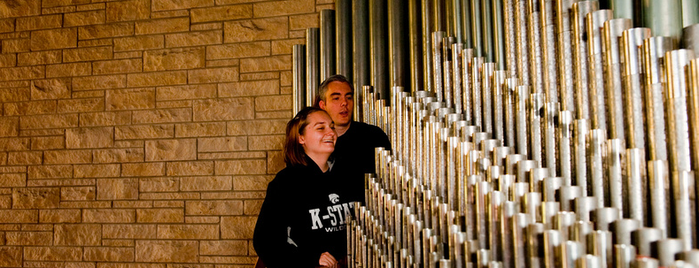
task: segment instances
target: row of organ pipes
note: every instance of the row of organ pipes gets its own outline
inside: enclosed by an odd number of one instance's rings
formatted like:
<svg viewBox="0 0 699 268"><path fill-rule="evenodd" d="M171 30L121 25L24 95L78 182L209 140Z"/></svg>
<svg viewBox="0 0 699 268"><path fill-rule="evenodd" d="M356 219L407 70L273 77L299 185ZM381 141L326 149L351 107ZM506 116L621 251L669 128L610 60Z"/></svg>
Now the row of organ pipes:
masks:
<svg viewBox="0 0 699 268"><path fill-rule="evenodd" d="M306 29L306 44L293 46L294 110L312 104L320 82L334 73L344 74L355 86L355 119L379 126L389 135L394 150L376 149L376 174L366 174L366 204L355 206L354 216L348 222L348 266L354 268L379 267L506 267L699 267L697 196L699 190L699 29L699 0L578 1L574 0L335 0L336 9L320 11L320 28Z"/></svg>

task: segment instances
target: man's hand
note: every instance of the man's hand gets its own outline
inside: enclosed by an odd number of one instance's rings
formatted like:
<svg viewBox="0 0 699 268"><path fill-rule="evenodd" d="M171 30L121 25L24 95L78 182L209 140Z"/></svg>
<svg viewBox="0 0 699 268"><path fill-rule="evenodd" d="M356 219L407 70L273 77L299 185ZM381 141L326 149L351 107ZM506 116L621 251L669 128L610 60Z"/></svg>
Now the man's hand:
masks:
<svg viewBox="0 0 699 268"><path fill-rule="evenodd" d="M323 254L322 252L319 262L320 267L336 268L338 267L337 265L338 263L336 259L329 253L328 252L324 252Z"/></svg>

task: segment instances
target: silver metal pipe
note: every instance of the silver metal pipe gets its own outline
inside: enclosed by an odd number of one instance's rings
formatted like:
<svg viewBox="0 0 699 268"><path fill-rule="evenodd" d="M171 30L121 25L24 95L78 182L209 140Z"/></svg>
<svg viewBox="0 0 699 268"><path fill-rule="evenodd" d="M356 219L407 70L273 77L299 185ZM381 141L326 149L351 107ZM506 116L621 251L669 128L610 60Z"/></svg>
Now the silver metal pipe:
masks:
<svg viewBox="0 0 699 268"><path fill-rule="evenodd" d="M696 54L699 49L699 23L695 23L697 24L692 24L683 28L681 42L681 47L687 49L695 51Z"/></svg>
<svg viewBox="0 0 699 268"><path fill-rule="evenodd" d="M337 12L335 18L335 23L336 29L335 33L336 55L336 72L345 76L350 81L354 81L353 74L353 46L352 37L353 33L352 28L352 1L346 0L335 1L335 9Z"/></svg>
<svg viewBox="0 0 699 268"><path fill-rule="evenodd" d="M527 241L526 230L528 225L533 222L532 217L528 214L522 213L518 213L513 216L512 221L512 239L514 246L513 254L514 258L514 267L518 268L522 268L527 267L528 260L526 250Z"/></svg>
<svg viewBox="0 0 699 268"><path fill-rule="evenodd" d="M388 51L387 14L386 16L387 5L386 1L378 0L369 0L369 6L370 12L369 16L370 28L370 54L371 66L371 81L375 91L381 99L385 99L389 98L388 94L390 89L389 81L387 78L389 64L388 63Z"/></svg>
<svg viewBox="0 0 699 268"><path fill-rule="evenodd" d="M575 206L573 202L577 198L582 196L582 187L578 186L562 186L559 190L559 197L560 195L559 201L561 204L561 211L574 211Z"/></svg>
<svg viewBox="0 0 699 268"><path fill-rule="evenodd" d="M491 260L497 261L498 260L502 260L503 250L503 244L501 243L503 235L501 224L503 220L502 210L503 212L503 204L506 200L505 196L502 192L496 191L490 191L487 197L488 205L487 213L488 221L488 244L491 255Z"/></svg>
<svg viewBox="0 0 699 268"><path fill-rule="evenodd" d="M693 58L685 69L687 77L686 81L688 90L687 92L688 106L688 116L690 132L691 157L693 166L692 169L699 172L699 132L695 131L699 128L699 60Z"/></svg>
<svg viewBox="0 0 699 268"><path fill-rule="evenodd" d="M474 78L472 76L473 64L478 62L474 62L474 50L469 48L463 50L461 54L462 58L461 62L462 64L462 106L465 119L469 125L474 125L472 110L473 110L473 99L472 101L473 82Z"/></svg>
<svg viewBox="0 0 699 268"><path fill-rule="evenodd" d="M293 100L292 113L295 114L299 112L306 104L306 92L305 88L306 84L306 74L305 70L306 62L305 64L306 57L305 53L306 49L304 44L298 44L293 46L293 50L292 54L293 60L293 64L292 69L293 77L292 102Z"/></svg>
<svg viewBox="0 0 699 268"><path fill-rule="evenodd" d="M482 92L482 83L481 78L482 68L484 65L484 57L474 57L473 62L471 66L471 80L472 82L471 89L473 109L472 116L473 114L473 124L479 127L483 130L485 130L483 121ZM477 2L476 0L471 2Z"/></svg>
<svg viewBox="0 0 699 268"><path fill-rule="evenodd" d="M608 133L610 139L620 139L623 141L626 137L624 119L624 111L622 95L622 69L620 47L620 39L624 30L632 28L632 19L612 19L603 23L602 32L603 49L602 50L604 58L605 82L606 106L608 110Z"/></svg>
<svg viewBox="0 0 699 268"><path fill-rule="evenodd" d="M323 81L332 75L336 74L336 54L335 18L335 10L328 9L320 10L320 56L320 80Z"/></svg>
<svg viewBox="0 0 699 268"><path fill-rule="evenodd" d="M556 248L560 246L563 242L560 232L557 230L547 230L543 232L543 266L543 267L550 268L559 267L556 258Z"/></svg>
<svg viewBox="0 0 699 268"><path fill-rule="evenodd" d="M503 95L504 117L504 145L510 147L515 148L516 140L516 130L515 115L516 117L515 108L515 91L519 83L516 77L506 78L505 82Z"/></svg>
<svg viewBox="0 0 699 268"><path fill-rule="evenodd" d="M494 133L493 128L493 82L492 77L494 73L496 68L496 64L492 62L487 62L482 65L481 76L481 91L482 103L481 105L483 113L482 120L483 118L483 131L487 132Z"/></svg>
<svg viewBox="0 0 699 268"><path fill-rule="evenodd" d="M486 58L486 62L496 62L497 60L495 57L495 40L494 32L495 34L493 18L495 16L492 4L492 0L482 0L480 4L480 9L481 29L483 36L483 44L481 52L482 52L482 56Z"/></svg>
<svg viewBox="0 0 699 268"><path fill-rule="evenodd" d="M587 254L577 259L575 266L577 268L594 268L605 267L601 265L605 262L598 256L593 255L589 254Z"/></svg>
<svg viewBox="0 0 699 268"><path fill-rule="evenodd" d="M544 79L544 62L543 53L541 48L542 44L541 36L542 28L539 18L540 14L539 10L540 6L540 1L546 1L544 0L527 0L527 4L526 8L527 12L527 21L528 29L527 29L529 49L530 59L529 57L530 72L532 72L531 80L530 82L533 87L533 92L538 93L545 94Z"/></svg>
<svg viewBox="0 0 699 268"><path fill-rule="evenodd" d="M645 256L657 256L652 251L652 247L654 242L664 239L663 231L657 228L650 228L642 227L632 232L632 244L636 247L638 251L638 255Z"/></svg>
<svg viewBox="0 0 699 268"><path fill-rule="evenodd" d="M307 28L306 31L306 84L306 99L305 106L313 106L313 103L318 93L318 87L321 81L320 80L320 28Z"/></svg>
<svg viewBox="0 0 699 268"><path fill-rule="evenodd" d="M595 223L596 230L611 231L611 223L615 221L620 218L620 210L616 208L612 207L601 207L594 210L592 215L594 215L593 220Z"/></svg>
<svg viewBox="0 0 699 268"><path fill-rule="evenodd" d="M546 102L559 102L558 93L558 78L557 74L558 68L558 56L556 42L556 31L555 18L556 0L538 0L540 5L539 10L541 33L541 51L543 68L544 90Z"/></svg>
<svg viewBox="0 0 699 268"><path fill-rule="evenodd" d="M558 251L560 255L560 267L565 268L576 268L575 264L577 260L581 258L584 254L584 248L580 242L572 241L565 241L558 247Z"/></svg>
<svg viewBox="0 0 699 268"><path fill-rule="evenodd" d="M452 55L452 45L455 41L455 37L444 37L442 44L443 70L443 90L444 102L446 103L446 107L453 108L455 103L454 94L454 85L453 81L454 79L453 75L454 75Z"/></svg>
<svg viewBox="0 0 699 268"><path fill-rule="evenodd" d="M602 51L603 47L602 42L602 33L601 29L604 22L612 18L612 10L598 10L586 14L585 23L587 29L588 39L589 74L590 113L591 113L592 128L607 131L607 108L605 104L604 69L604 60Z"/></svg>
<svg viewBox="0 0 699 268"><path fill-rule="evenodd" d="M573 112L564 110L558 113L558 131L556 132L558 144L558 152L557 156L559 164L559 171L556 173L563 178L562 184L566 186L572 186L572 167L574 166L572 162L573 157L571 148L574 141L573 137Z"/></svg>
<svg viewBox="0 0 699 268"><path fill-rule="evenodd" d="M625 155L625 151L621 139L609 139L606 143L606 156L604 157L606 160L606 172L607 176L604 181L610 186L605 189L609 192L609 204L610 206L619 210L619 216L621 217L628 208L624 208L623 195L622 168L622 155Z"/></svg>
<svg viewBox="0 0 699 268"><path fill-rule="evenodd" d="M544 107L544 99L545 97L543 93L531 93L529 101L529 133L531 150L529 156L532 159L539 162L539 163L543 163L542 150L542 143L543 139L541 117Z"/></svg>
<svg viewBox="0 0 699 268"><path fill-rule="evenodd" d="M655 36L664 36L673 38L676 42L680 38L682 27L682 16L680 16L681 12L681 0L676 0L664 2L661 2L649 0L642 0L641 3L642 14L643 19L642 24L646 27L651 28L652 34Z"/></svg>
<svg viewBox="0 0 699 268"><path fill-rule="evenodd" d="M573 161L575 170L574 181L573 185L581 187L582 195L587 196L591 189L588 189L587 170L587 139L589 131L589 121L586 119L579 119L574 121L573 130L574 131L573 138Z"/></svg>
<svg viewBox="0 0 699 268"><path fill-rule="evenodd" d="M642 84L641 61L640 48L644 40L650 37L650 28L633 28L623 32L621 36L621 60L624 67L622 74L625 124L626 132L626 143L628 148L645 148L644 109L643 97L644 95Z"/></svg>
<svg viewBox="0 0 699 268"><path fill-rule="evenodd" d="M588 139L589 165L589 170L591 181L588 183L592 191L591 192L598 202L597 207L604 207L609 199L608 192L604 189L608 189L604 184L605 180L604 179L603 147L606 140L604 131L600 129L595 129L589 132Z"/></svg>
<svg viewBox="0 0 699 268"><path fill-rule="evenodd" d="M526 249L527 253L527 267L543 267L543 263L542 260L544 257L542 236L544 231L544 225L540 223L530 223L526 229L527 245Z"/></svg>
<svg viewBox="0 0 699 268"><path fill-rule="evenodd" d="M540 212L541 202L542 197L540 192L529 192L524 194L522 204L524 212L532 216L532 218L535 222L540 223L542 222L542 215L538 212Z"/></svg>
<svg viewBox="0 0 699 268"><path fill-rule="evenodd" d="M560 173L558 164L557 163L558 149L559 143L557 142L556 133L557 118L559 111L559 107L558 102L549 102L544 104L543 136L544 146L544 159L545 167L548 168L551 176L556 176Z"/></svg>
<svg viewBox="0 0 699 268"><path fill-rule="evenodd" d="M505 11L504 0L491 0L491 8L492 20L491 25L492 23L493 46L492 44L494 57L492 58L497 64L497 70L507 70L506 65L508 60L506 52L506 43L508 42L506 38L505 25L505 15L503 14Z"/></svg>
<svg viewBox="0 0 699 268"><path fill-rule="evenodd" d="M470 19L472 43L475 51L474 56L479 57L484 57L484 45L483 36L484 36L482 20L481 21L482 14L481 5L482 5L481 1L470 1Z"/></svg>
<svg viewBox="0 0 699 268"><path fill-rule="evenodd" d="M692 167L691 160L688 118L687 99L687 94L688 90L686 80L685 66L688 65L689 60L694 59L694 55L693 51L684 49L666 52L665 76L667 83L667 93L665 99L667 106L666 113L668 121L667 123L668 127L669 157L671 171L689 171Z"/></svg>
<svg viewBox="0 0 699 268"><path fill-rule="evenodd" d="M632 244L632 232L636 230L642 226L641 222L637 220L633 219L619 219L611 223L612 225L611 229L614 234L614 244L621 244L631 246Z"/></svg>
<svg viewBox="0 0 699 268"><path fill-rule="evenodd" d="M452 64L452 76L453 86L452 84L453 95L454 109L455 113L462 114L463 112L463 100L462 96L463 73L464 67L467 67L463 63L463 59L462 55L463 51L463 43L454 43L451 48L452 56L451 54Z"/></svg>
<svg viewBox="0 0 699 268"><path fill-rule="evenodd" d="M528 148L528 132L529 134L527 115L528 111L527 106L529 99L530 94L529 91L529 86L517 86L515 90L515 115L516 139L516 152L522 155L527 156L530 150Z"/></svg>
<svg viewBox="0 0 699 268"><path fill-rule="evenodd" d="M505 48L505 55L506 69L511 76L517 77L519 71L516 58L517 58L516 41L517 34L516 21L515 11L516 7L516 0L502 0L503 16L503 23L504 37L503 41Z"/></svg>
<svg viewBox="0 0 699 268"><path fill-rule="evenodd" d="M660 266L663 267L672 265L676 259L676 254L686 250L684 247L684 243L682 239L664 239L658 241L657 250L657 254Z"/></svg>
<svg viewBox="0 0 699 268"><path fill-rule="evenodd" d="M559 79L558 86L560 93L561 110L566 111L571 111L574 115L576 111L574 88L575 79L574 81L573 44L572 18L573 6L576 0L563 0L561 1L555 1L555 15L557 55L556 59L558 68L556 75Z"/></svg>
<svg viewBox="0 0 699 268"><path fill-rule="evenodd" d="M578 215L578 220L583 221L590 221L591 217L590 212L598 208L598 202L596 197L592 196L583 196L575 199L575 210L577 217Z"/></svg>
<svg viewBox="0 0 699 268"><path fill-rule="evenodd" d="M671 204L670 189L669 169L667 161L659 160L648 161L648 177L649 181L651 213L652 226L659 229L662 233L662 237L665 238L669 233L669 229L670 211L667 204Z"/></svg>
<svg viewBox="0 0 699 268"><path fill-rule="evenodd" d="M596 230L587 235L588 247L588 252L592 252L592 254L600 258L600 267L604 268L613 266L612 262L613 258L611 258L613 250L612 237L612 233L608 231Z"/></svg>
<svg viewBox="0 0 699 268"><path fill-rule="evenodd" d="M370 29L369 24L369 9L368 0L356 0L351 2L352 24L352 45L353 49L350 52L352 56L353 78L355 89L355 95L357 95L357 89L361 89L363 86L371 84L370 50L368 34ZM359 97L364 97L360 95Z"/></svg>
<svg viewBox="0 0 699 268"><path fill-rule="evenodd" d="M623 245L625 244L620 245L614 244L614 259L615 267L622 268L627 268L631 267L631 264L636 257L636 250L634 246L630 245Z"/></svg>
<svg viewBox="0 0 699 268"><path fill-rule="evenodd" d="M424 69L425 69L422 52L423 52L423 43L421 37L421 8L419 0L410 0L408 4L409 43L409 57L410 70L409 68L410 84L409 89L413 92L420 90L426 90L425 73Z"/></svg>
<svg viewBox="0 0 699 268"><path fill-rule="evenodd" d="M391 87L397 86L410 87L410 72L405 68L409 67L410 63L405 61L410 59L410 55L408 47L410 39L409 38L408 18L405 16L408 12L408 2L400 0L387 0L388 22L389 63L390 67L389 78Z"/></svg>
<svg viewBox="0 0 699 268"><path fill-rule="evenodd" d="M528 31L529 27L527 17L527 0L514 0L514 17L516 34L514 43L517 56L516 60L517 62L517 66L515 75L519 78L523 85L531 85L531 76L529 62L530 61Z"/></svg>
<svg viewBox="0 0 699 268"><path fill-rule="evenodd" d="M503 70L498 70L493 73L492 78L492 112L493 134L493 138L500 140L503 144L506 141L505 136L505 105L504 101L505 81L508 75L508 72Z"/></svg>
<svg viewBox="0 0 699 268"><path fill-rule="evenodd" d="M665 53L675 48L675 42L670 37L661 37L657 36L646 39L641 47L644 78L644 84L646 115L648 140L647 144L650 160L668 160L666 131L664 95L666 84L664 76L665 64Z"/></svg>
<svg viewBox="0 0 699 268"><path fill-rule="evenodd" d="M562 240L566 241L567 240L573 240L573 238L570 230L574 224L576 220L576 216L574 212L566 211L559 211L553 218L553 229L558 230L561 234Z"/></svg>
<svg viewBox="0 0 699 268"><path fill-rule="evenodd" d="M696 238L696 232L697 224L695 209L695 199L696 189L694 188L695 180L695 172L685 171L672 172L672 182L671 186L673 193L674 217L671 218L671 222L675 223L676 237L682 239L683 251L691 250L695 246Z"/></svg>
<svg viewBox="0 0 699 268"><path fill-rule="evenodd" d="M434 92L436 96L438 102L444 102L444 82L443 63L444 59L442 54L444 37L446 33L442 31L436 31L431 34L432 38L432 54L433 62L434 88Z"/></svg>
<svg viewBox="0 0 699 268"><path fill-rule="evenodd" d="M434 29L431 25L432 17L431 19L430 4L430 0L420 0L421 21L422 51L423 72L424 84L422 90L429 92L434 92L434 81L433 66L434 62L433 55L431 52L432 48L432 38L431 34Z"/></svg>
<svg viewBox="0 0 699 268"><path fill-rule="evenodd" d="M589 84L588 75L589 69L588 50L588 33L585 24L586 15L590 12L599 9L598 5L599 1L581 1L572 4L572 29L573 51L574 81L574 90L576 105L576 119L590 119L590 101L588 93Z"/></svg>

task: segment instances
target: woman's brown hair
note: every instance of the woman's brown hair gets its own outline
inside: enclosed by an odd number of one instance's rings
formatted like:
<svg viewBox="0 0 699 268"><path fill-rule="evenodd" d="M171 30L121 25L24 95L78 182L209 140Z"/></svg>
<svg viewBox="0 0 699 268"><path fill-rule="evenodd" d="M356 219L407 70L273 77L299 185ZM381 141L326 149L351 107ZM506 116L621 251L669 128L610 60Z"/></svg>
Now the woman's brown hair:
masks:
<svg viewBox="0 0 699 268"><path fill-rule="evenodd" d="M308 116L313 113L318 112L327 113L323 110L316 107L306 107L300 111L287 123L286 130L286 138L283 147L284 161L288 166L297 165L307 165L304 148L299 142L299 137L304 134L305 128L309 123L308 120Z"/></svg>

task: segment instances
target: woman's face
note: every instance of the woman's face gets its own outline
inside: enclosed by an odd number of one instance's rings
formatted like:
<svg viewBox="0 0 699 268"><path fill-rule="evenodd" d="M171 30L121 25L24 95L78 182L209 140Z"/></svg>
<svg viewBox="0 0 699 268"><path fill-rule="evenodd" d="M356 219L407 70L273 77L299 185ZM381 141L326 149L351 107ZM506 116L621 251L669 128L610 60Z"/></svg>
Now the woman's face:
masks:
<svg viewBox="0 0 699 268"><path fill-rule="evenodd" d="M337 135L335 131L333 122L327 113L323 112L315 112L310 114L307 119L309 123L305 128L302 135L299 136L299 142L303 147L307 155L318 154L331 154L334 150Z"/></svg>

